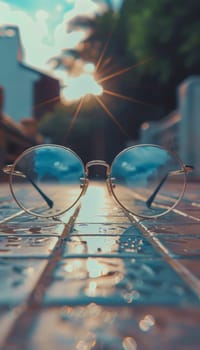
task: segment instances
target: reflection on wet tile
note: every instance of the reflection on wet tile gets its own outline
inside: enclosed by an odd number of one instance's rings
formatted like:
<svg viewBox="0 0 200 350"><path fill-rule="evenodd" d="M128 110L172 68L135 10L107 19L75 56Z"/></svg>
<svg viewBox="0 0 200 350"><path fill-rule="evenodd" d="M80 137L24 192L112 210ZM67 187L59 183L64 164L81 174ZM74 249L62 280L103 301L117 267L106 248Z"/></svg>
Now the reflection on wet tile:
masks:
<svg viewBox="0 0 200 350"><path fill-rule="evenodd" d="M98 234L94 235L90 235L72 235L66 239L64 249L63 257L70 257L74 255L83 256L91 255L96 256L107 256L126 257L126 256L138 258L146 258L144 257L153 258L151 257L157 258L161 256L145 238L138 234L132 235L127 234L117 235Z"/></svg>
<svg viewBox="0 0 200 350"><path fill-rule="evenodd" d="M155 249L141 233L135 225L116 225L108 224L110 225L102 224L75 224L70 235L63 244L65 244L63 257L68 257L74 255L79 255L83 256L90 255L104 256L106 255L119 257L126 256L139 258L143 258L147 257L156 258L160 257L159 253Z"/></svg>
<svg viewBox="0 0 200 350"><path fill-rule="evenodd" d="M91 215L93 214L89 215L88 213L88 215L83 217L80 214L78 217L76 221L77 224L87 222L93 224L91 223L99 224L97 223L103 224L108 223L117 224L121 223L122 224L126 224L130 223L130 220L125 216L121 217L117 216L109 217L111 216Z"/></svg>
<svg viewBox="0 0 200 350"><path fill-rule="evenodd" d="M122 224L122 223L117 224L107 223L75 223L75 224L72 229L70 234L82 234L94 234L92 235L99 234L112 234L116 235L117 234L121 234L128 229L130 230L128 234L133 234L138 231L136 228L129 223Z"/></svg>
<svg viewBox="0 0 200 350"><path fill-rule="evenodd" d="M0 305L16 305L25 301L28 296L32 291L45 266L46 266L47 261L43 259L41 260L25 259L21 260L7 259L0 259L0 278L1 282L0 289Z"/></svg>
<svg viewBox="0 0 200 350"><path fill-rule="evenodd" d="M39 257L46 258L50 256L58 240L58 237L37 236L35 235L30 237L20 236L14 235L4 236L0 235L0 257L9 258L13 257L14 258L35 257Z"/></svg>
<svg viewBox="0 0 200 350"><path fill-rule="evenodd" d="M91 236L79 236L73 235L66 240L64 250L63 257L67 257L72 254L82 255L83 254L95 254L93 255L104 253L117 253L118 251L119 238L114 236L99 235Z"/></svg>
<svg viewBox="0 0 200 350"><path fill-rule="evenodd" d="M29 350L47 349L52 350L56 349L61 350L87 349L116 350L147 350L151 349L158 350L169 350L173 349L180 350L198 350L200 341L199 326L199 312L194 309L186 310L188 309L167 308L152 308L147 306L144 308L136 308L127 307L116 308L100 306L93 303L86 306L76 307L65 306L61 308L44 310L35 322Z"/></svg>
<svg viewBox="0 0 200 350"><path fill-rule="evenodd" d="M147 350L151 349L158 350L199 350L200 336L199 330L200 316L200 301L191 289L197 290L197 286L192 283L197 281L192 274L187 285L148 241L148 229L170 250L174 268L183 265L199 278L199 247L200 227L198 222L173 212L156 220L139 220L144 234L133 224L107 194L106 187L101 184L96 193L92 187L84 198L82 207L69 235L62 240L63 251L58 249L55 261L51 259L51 251L64 229L64 225L55 220L36 218L26 214L13 217L8 221L2 222L3 217L15 214L19 209L5 198L0 203L0 274L0 344L15 320L17 325L20 308L34 290L37 298L37 291L41 297L42 274L46 266L44 278L46 287L41 305L29 304L25 313L28 319L30 314L36 319L32 329L27 324L27 334L30 334L30 342L22 349L35 350L61 350L65 349L72 350ZM60 218L67 223L70 217L75 219L74 208ZM185 205L179 208L193 214L194 210ZM23 343L24 337L23 326L19 336ZM190 306L189 310L181 307ZM189 236L192 230L193 236Z"/></svg>
<svg viewBox="0 0 200 350"><path fill-rule="evenodd" d="M58 263L53 276L53 280L45 296L45 302L58 304L69 303L81 304L91 301L101 304L107 304L111 303L116 305L123 304L151 304L180 305L197 303L198 300L196 296L173 269L160 259L148 260L137 259L104 258L80 258L63 260Z"/></svg>

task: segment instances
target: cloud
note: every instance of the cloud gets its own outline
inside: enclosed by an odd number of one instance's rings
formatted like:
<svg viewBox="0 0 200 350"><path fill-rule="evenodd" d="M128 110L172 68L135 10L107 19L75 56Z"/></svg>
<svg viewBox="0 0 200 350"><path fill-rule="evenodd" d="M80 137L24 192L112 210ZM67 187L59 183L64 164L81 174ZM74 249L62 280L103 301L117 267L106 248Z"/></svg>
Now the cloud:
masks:
<svg viewBox="0 0 200 350"><path fill-rule="evenodd" d="M48 28L47 24L48 14L45 10L38 10L32 18L27 12L17 9L0 1L0 6L1 10L0 15L0 25L16 25L19 27L22 44L25 49L25 61L33 65L42 67L45 65L46 57L50 54L51 50L48 46L43 43L44 39L48 34Z"/></svg>
<svg viewBox="0 0 200 350"><path fill-rule="evenodd" d="M84 3L83 0L77 0L75 1L74 2L74 6L73 10L69 11L67 14L68 17L69 15L69 19L72 19L74 16L81 15L93 16L95 13L99 12L100 7L101 6L95 3L91 0L84 0Z"/></svg>
<svg viewBox="0 0 200 350"><path fill-rule="evenodd" d="M84 0L84 5L82 0L67 0L65 1L74 5L73 9L61 15L61 6L58 11L58 4L56 12L60 12L60 22L54 25L53 36L51 36L52 31L51 27L52 23L50 20L54 14L55 9L39 9L30 15L27 11L14 7L0 0L0 25L17 25L20 31L21 39L25 54L25 62L40 69L49 69L47 62L51 57L59 55L63 48L74 48L84 37L84 32L78 32L66 33L66 23L78 15L84 15L93 16L102 10L102 7L91 0Z"/></svg>
<svg viewBox="0 0 200 350"><path fill-rule="evenodd" d="M67 23L77 16L85 16L94 17L96 14L106 10L105 6L99 3L98 4L90 0L66 0L66 4L70 3L74 7L70 10L63 10L64 4L57 3L54 7L51 3L51 7L43 9L38 7L36 11L25 10L14 7L0 0L0 26L9 25L19 26L21 41L24 51L25 56L23 60L28 65L52 75L60 81L63 86L68 85L68 90L64 91L62 97L65 101L66 97L68 102L81 98L77 92L76 84L80 85L80 81L70 79L69 74L73 75L74 79L79 79L78 75L87 74L87 83L82 83L81 87L82 91L77 90L84 95L84 86L86 95L89 89L88 82L89 80L92 94L96 94L101 93L101 87L97 86L94 78L91 73L86 72L85 67L82 60L76 60L73 72L68 73L59 69L53 70L53 66L49 63L50 59L61 55L63 49L76 47L88 34L88 30L82 30L67 32ZM72 86L69 87L70 81Z"/></svg>

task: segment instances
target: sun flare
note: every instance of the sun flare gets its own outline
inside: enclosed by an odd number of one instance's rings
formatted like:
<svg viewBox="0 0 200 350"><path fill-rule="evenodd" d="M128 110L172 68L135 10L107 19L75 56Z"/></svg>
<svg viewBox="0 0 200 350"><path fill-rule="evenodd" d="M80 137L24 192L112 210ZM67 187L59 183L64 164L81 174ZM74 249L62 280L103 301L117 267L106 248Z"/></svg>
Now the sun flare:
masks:
<svg viewBox="0 0 200 350"><path fill-rule="evenodd" d="M126 137L129 137L129 133L117 119L108 106L104 97L107 96L139 104L150 105L144 101L124 95L120 93L103 87L103 83L120 76L143 64L150 62L154 57L148 57L141 61L130 66L120 69L109 74L102 71L100 75L99 72L102 67L106 53L107 48L111 38L110 34L105 44L96 63L88 62L84 63L81 59L78 60L78 65L74 66L73 75L62 68L56 68L56 74L60 81L60 86L61 88L59 96L44 103L44 102L36 106L37 107L52 101L61 99L62 103L68 105L78 102L67 131L66 140L67 140L80 114L86 100L86 96L91 96L107 115Z"/></svg>
<svg viewBox="0 0 200 350"><path fill-rule="evenodd" d="M84 73L78 77L68 78L68 85L63 88L62 91L62 98L67 102L72 102L80 99L88 95L99 96L103 94L103 88L95 79L93 75Z"/></svg>

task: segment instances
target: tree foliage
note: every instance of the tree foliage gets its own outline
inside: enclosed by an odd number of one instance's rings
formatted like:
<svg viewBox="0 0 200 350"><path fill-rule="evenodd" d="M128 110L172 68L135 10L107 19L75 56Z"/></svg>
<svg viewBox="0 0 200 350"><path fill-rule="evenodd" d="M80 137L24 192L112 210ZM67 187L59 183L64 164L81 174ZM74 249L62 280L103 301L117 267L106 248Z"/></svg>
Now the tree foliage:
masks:
<svg viewBox="0 0 200 350"><path fill-rule="evenodd" d="M184 79L191 75L200 74L200 47L199 43L200 33L200 26L199 15L200 5L199 0L184 1L180 0L124 0L121 10L117 13L113 11L111 5L106 13L93 19L89 18L77 18L71 22L71 30L78 30L83 26L91 29L89 37L75 50L71 51L67 49L62 51L62 57L58 57L57 63L62 66L66 63L65 55L73 55L74 60L70 61L73 65L77 60L91 61L98 65L99 57L103 54L97 77L99 79L133 65L133 69L103 82L104 91L109 90L129 97L142 103L135 103L104 94L103 98L110 111L127 131L132 139L137 138L137 131L143 121L160 119L176 107L176 88ZM91 104L86 104L82 116L78 118L76 125L76 132L77 138L74 142L79 138L88 140L91 134L91 130L102 120L102 111L93 107L86 109ZM53 135L57 143L64 138L65 131L69 126L73 113L69 110L62 110L56 111L54 117L47 116L48 122L42 130L50 128L49 133ZM117 128L107 116L106 125L106 135L112 134L112 138L108 137L107 144L110 149L112 142L121 144L127 142L124 136L120 138ZM94 122L93 116L94 112L96 117ZM65 69L70 70L67 64ZM55 119L51 124L51 118ZM59 132L54 130L58 128Z"/></svg>
<svg viewBox="0 0 200 350"><path fill-rule="evenodd" d="M162 83L178 82L190 74L199 73L200 69L199 65L200 59L200 23L199 18L200 4L198 0L184 1L180 0L125 0L123 10L123 16L127 18L128 35L128 42L127 51L139 61L144 59L144 57L153 57L152 65L148 66L143 65L140 70L142 74L156 78Z"/></svg>

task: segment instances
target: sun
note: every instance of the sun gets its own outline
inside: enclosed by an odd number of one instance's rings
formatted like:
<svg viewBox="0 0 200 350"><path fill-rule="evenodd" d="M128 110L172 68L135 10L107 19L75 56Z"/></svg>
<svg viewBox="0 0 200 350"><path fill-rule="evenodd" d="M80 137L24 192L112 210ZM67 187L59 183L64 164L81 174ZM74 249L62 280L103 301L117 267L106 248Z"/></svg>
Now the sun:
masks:
<svg viewBox="0 0 200 350"><path fill-rule="evenodd" d="M104 95L108 95L117 98L131 102L148 105L148 104L143 101L103 88L102 83L109 80L119 76L131 70L139 65L144 64L152 60L152 57L145 59L141 62L137 63L125 68L119 70L111 74L102 77L96 80L94 76L98 76L98 70L99 70L105 55L106 49L110 38L109 38L105 45L97 62L96 65L89 65L92 74L82 74L78 77L74 78L75 85L72 84L71 87L69 86L67 93L67 97L73 99L73 98L79 101L76 109L66 134L66 140L71 132L71 131L74 126L84 104L86 98L89 94L95 99L98 104L107 115L126 137L129 137L127 130L123 127L113 114L109 108L104 101ZM71 97L69 94L71 89ZM78 78L80 83L78 83Z"/></svg>
<svg viewBox="0 0 200 350"><path fill-rule="evenodd" d="M73 102L82 98L88 95L99 96L103 94L103 87L97 82L92 74L91 74L86 73L82 74L78 77L74 77L68 78L68 82L67 86L64 87L61 92L61 97L64 103L67 102Z"/></svg>
<svg viewBox="0 0 200 350"><path fill-rule="evenodd" d="M105 95L115 98L128 101L134 103L142 104L152 106L152 104L124 95L115 91L109 90L103 87L103 83L130 71L138 66L148 63L154 58L152 57L148 57L141 61L130 66L118 70L110 74L104 75L101 73L99 77L99 71L102 65L111 36L109 36L101 52L98 60L96 64L90 63L80 64L80 59L79 62L80 66L76 70L77 76L71 76L64 71L65 70L58 69L56 74L59 78L61 83L61 92L59 96L38 105L35 107L54 101L61 99L62 103L69 105L70 104L78 101L76 108L66 133L66 139L68 138L77 120L86 100L87 95L93 97L105 113L127 138L129 135L127 130L122 126L106 104L104 99Z"/></svg>

